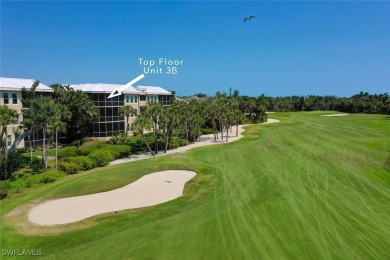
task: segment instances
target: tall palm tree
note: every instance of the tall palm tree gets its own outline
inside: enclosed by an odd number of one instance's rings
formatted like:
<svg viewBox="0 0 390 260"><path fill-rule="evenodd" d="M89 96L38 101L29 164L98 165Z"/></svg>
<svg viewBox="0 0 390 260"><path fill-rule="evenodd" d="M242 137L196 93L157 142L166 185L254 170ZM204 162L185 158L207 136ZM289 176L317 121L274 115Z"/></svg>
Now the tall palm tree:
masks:
<svg viewBox="0 0 390 260"><path fill-rule="evenodd" d="M50 123L50 127L52 130L52 134L56 135L55 136L55 166L57 170L58 168L58 134L66 131L66 124L65 122L69 119L71 115L66 106L59 104L57 104L53 109L53 115L52 119Z"/></svg>
<svg viewBox="0 0 390 260"><path fill-rule="evenodd" d="M153 133L154 135L154 151L156 155L158 152L158 132L159 128L158 124L159 120L159 116L163 107L160 103L156 102L148 102L147 107L145 112L145 116L149 118L151 120Z"/></svg>
<svg viewBox="0 0 390 260"><path fill-rule="evenodd" d="M129 105L128 105L121 107L119 110L120 115L126 117L126 125L125 130L126 138L128 137L129 125L129 119L131 115L137 115L137 109L136 109Z"/></svg>
<svg viewBox="0 0 390 260"><path fill-rule="evenodd" d="M151 129L151 123L149 119L144 116L140 116L136 118L133 124L133 129L139 132L141 136L141 140L145 143L152 155L155 156L154 152L151 149L144 137L144 132Z"/></svg>
<svg viewBox="0 0 390 260"><path fill-rule="evenodd" d="M164 153L166 153L168 149L168 147L169 141L172 135L174 127L178 124L179 120L179 116L180 110L178 109L180 106L179 102L174 102L171 106L167 107L165 107L162 109L159 117L160 121L160 125L159 127L163 128L164 135L165 139L165 144Z"/></svg>
<svg viewBox="0 0 390 260"><path fill-rule="evenodd" d="M4 105L0 107L0 124L2 128L0 138L3 139L5 134L5 169L4 173L6 179L8 176L7 170L8 162L8 153L7 155L8 149L8 132L7 127L18 115L17 111L14 110L5 105Z"/></svg>

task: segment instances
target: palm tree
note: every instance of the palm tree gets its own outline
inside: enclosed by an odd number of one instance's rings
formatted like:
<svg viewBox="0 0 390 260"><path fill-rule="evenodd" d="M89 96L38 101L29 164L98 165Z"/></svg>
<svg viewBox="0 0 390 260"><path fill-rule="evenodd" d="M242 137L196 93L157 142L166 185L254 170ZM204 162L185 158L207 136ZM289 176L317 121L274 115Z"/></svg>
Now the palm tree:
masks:
<svg viewBox="0 0 390 260"><path fill-rule="evenodd" d="M190 135L192 138L193 142L195 142L197 138L200 134L200 129L203 124L204 124L205 119L205 115L202 109L201 104L196 100L194 100L190 102L189 107L188 126Z"/></svg>
<svg viewBox="0 0 390 260"><path fill-rule="evenodd" d="M160 104L156 102L149 102L147 105L146 111L145 112L145 116L149 118L151 120L154 137L154 151L156 155L158 152L158 131L159 127L158 124L159 120L159 116L161 113L163 106Z"/></svg>
<svg viewBox="0 0 390 260"><path fill-rule="evenodd" d="M55 136L55 163L56 171L58 168L58 134L66 131L66 124L65 122L69 119L71 115L66 106L59 104L57 104L53 109L53 116L50 123L50 127L52 130L52 134L56 135ZM47 164L47 157L46 159L46 166Z"/></svg>
<svg viewBox="0 0 390 260"><path fill-rule="evenodd" d="M151 149L149 145L146 140L145 141L144 134L145 130L150 130L151 126L151 123L149 119L144 116L140 116L138 117L137 117L132 125L134 130L138 131L139 132L141 136L141 140L145 143L152 155L155 156L154 152Z"/></svg>
<svg viewBox="0 0 390 260"><path fill-rule="evenodd" d="M170 138L171 138L174 127L178 124L179 118L178 113L181 111L178 109L180 106L179 102L175 101L172 105L168 107L164 107L161 111L159 118L160 120L160 125L159 127L163 128L164 135L165 139L165 144L164 153L168 152L167 151Z"/></svg>
<svg viewBox="0 0 390 260"><path fill-rule="evenodd" d="M4 174L5 172L5 178L7 178L8 172L7 174L8 158L8 153L7 155L8 149L8 132L7 127L18 115L17 111L14 110L5 105L4 105L0 107L0 124L2 128L0 138L3 139L5 134L5 169Z"/></svg>
<svg viewBox="0 0 390 260"><path fill-rule="evenodd" d="M125 128L126 138L128 137L129 125L129 119L131 115L137 115L137 109L136 109L129 105L128 105L121 107L119 110L120 115L126 117L126 126Z"/></svg>

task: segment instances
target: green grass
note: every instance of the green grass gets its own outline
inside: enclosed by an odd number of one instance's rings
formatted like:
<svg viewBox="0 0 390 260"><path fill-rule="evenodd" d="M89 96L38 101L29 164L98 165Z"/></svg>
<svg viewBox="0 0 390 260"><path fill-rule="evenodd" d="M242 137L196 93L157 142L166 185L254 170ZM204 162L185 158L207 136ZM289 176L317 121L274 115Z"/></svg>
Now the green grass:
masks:
<svg viewBox="0 0 390 260"><path fill-rule="evenodd" d="M282 120L279 124L249 126L245 138L234 143L196 149L185 153L98 169L72 176L67 176L59 181L36 188L25 194L1 201L1 248L42 249L43 256L49 259L92 259L105 257L111 259L390 259L390 122L384 115L352 115L348 117L319 117L332 112L311 112L307 113L276 113L269 116ZM22 216L12 218L3 216L20 206L35 201L86 194L114 189L125 185L148 173L167 169L184 169L195 170L198 174L194 181L187 183L184 196L176 200L153 207L97 216L76 224L50 229L31 227L35 234L22 234L23 225L16 226L11 223L20 222L28 226ZM47 233L61 231L65 231L56 235Z"/></svg>

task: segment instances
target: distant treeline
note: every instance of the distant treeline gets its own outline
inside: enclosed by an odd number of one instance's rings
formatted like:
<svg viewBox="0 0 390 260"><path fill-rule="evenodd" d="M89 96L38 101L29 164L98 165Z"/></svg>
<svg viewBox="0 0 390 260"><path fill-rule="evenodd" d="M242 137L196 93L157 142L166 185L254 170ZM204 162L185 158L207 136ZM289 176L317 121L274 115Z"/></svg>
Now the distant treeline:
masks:
<svg viewBox="0 0 390 260"><path fill-rule="evenodd" d="M261 112L268 111L282 112L305 111L313 111L317 110L332 111L337 111L351 113L384 114L390 114L390 97L387 93L383 94L370 94L366 92L360 92L360 93L347 98L342 98L334 96L320 96L316 95L300 96L273 97L262 95L257 97L239 96L238 90L234 90L234 94L230 92L229 94L217 92L216 96L225 96L239 100L239 105L241 110L249 113L257 111ZM207 98L206 94L201 93L194 95L200 98Z"/></svg>
<svg viewBox="0 0 390 260"><path fill-rule="evenodd" d="M263 95L257 98L260 104L263 103L267 111L304 111L327 110L337 111L351 113L383 114L390 114L390 97L387 93L383 94L372 94L360 92L360 93L348 98L342 98L334 96L314 96L316 95L302 96L272 97L268 97Z"/></svg>

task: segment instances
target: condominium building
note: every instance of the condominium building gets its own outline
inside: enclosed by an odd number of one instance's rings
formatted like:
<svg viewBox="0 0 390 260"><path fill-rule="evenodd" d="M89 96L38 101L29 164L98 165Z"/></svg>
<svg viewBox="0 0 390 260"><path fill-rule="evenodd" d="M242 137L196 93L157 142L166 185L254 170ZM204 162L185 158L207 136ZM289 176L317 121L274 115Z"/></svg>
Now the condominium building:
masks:
<svg viewBox="0 0 390 260"><path fill-rule="evenodd" d="M7 135L6 140L9 147L13 143L15 139L22 129L20 128L22 120L22 110L21 93L23 88L30 89L36 80L30 79L10 78L0 77L0 106L5 105L12 109L17 111L18 117L13 120L11 124L7 126ZM36 133L35 135L19 143L19 147L24 147L25 145L29 145L29 141L30 139L33 145L37 145L41 143L42 135L41 133ZM40 82L36 89L36 93L42 96L50 96L50 93L54 91L49 87L41 83Z"/></svg>
<svg viewBox="0 0 390 260"><path fill-rule="evenodd" d="M94 123L90 130L89 136L92 137L102 139L107 139L112 136L124 132L126 124L130 128L135 119L142 111L148 102L156 101L165 106L171 105L172 101L172 93L160 87L145 86L131 87L126 88L122 93L122 95L108 99L108 96L114 91L122 87L124 85L110 84L84 84L70 85L73 89L82 91L89 95L99 111L99 117L98 121ZM125 121L127 120L124 116L120 116L119 109L125 105L130 105L138 112L129 118L129 122Z"/></svg>
<svg viewBox="0 0 390 260"><path fill-rule="evenodd" d="M112 136L124 132L126 123L130 128L137 115L143 112L143 108L150 102L155 101L165 106L171 105L172 101L172 93L160 87L150 86L139 86L135 88L131 87L126 88L121 95L108 99L108 97L113 91L122 87L124 85L110 84L78 84L69 86L76 90L80 90L89 95L99 112L98 121L91 125L88 136L100 139L108 139ZM14 142L15 138L21 131L22 113L21 93L23 88L31 88L35 80L31 79L10 78L0 77L0 105L6 105L17 111L19 115L7 128L8 135L7 142L9 146ZM38 132L33 136L27 138L19 144L19 147L30 146L38 146L42 145L42 132ZM129 105L136 109L137 113L131 116L128 123L125 117L120 115L119 110L123 105ZM35 91L42 96L50 96L53 91L50 87L40 83Z"/></svg>

